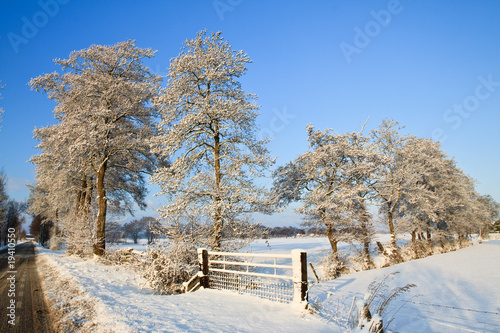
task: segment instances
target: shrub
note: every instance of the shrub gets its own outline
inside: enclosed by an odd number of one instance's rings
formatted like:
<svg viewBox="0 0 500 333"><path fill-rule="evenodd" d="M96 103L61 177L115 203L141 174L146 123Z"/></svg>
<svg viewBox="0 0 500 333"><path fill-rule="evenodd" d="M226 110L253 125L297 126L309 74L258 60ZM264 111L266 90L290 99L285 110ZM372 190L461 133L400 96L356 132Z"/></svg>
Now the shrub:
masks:
<svg viewBox="0 0 500 333"><path fill-rule="evenodd" d="M340 277L341 275L349 273L349 266L348 268L349 261L347 257L340 254L340 253L336 256L332 253L330 253L321 260L320 264L322 268L323 272L323 276L325 280L331 280Z"/></svg>
<svg viewBox="0 0 500 333"><path fill-rule="evenodd" d="M97 257L99 261L107 265L121 265L130 266L136 269L141 267L143 259L141 254L134 252L132 248L123 248L125 249L114 250L110 249L106 249L102 257Z"/></svg>
<svg viewBox="0 0 500 333"><path fill-rule="evenodd" d="M432 249L432 245L429 241L425 240L418 240L408 243L403 249L403 257L406 261L418 259L426 257L432 254L433 250Z"/></svg>
<svg viewBox="0 0 500 333"><path fill-rule="evenodd" d="M199 270L197 252L194 246L190 244L180 242L169 245L157 245L149 247L146 258L143 265L143 275L148 281L150 285L157 293L164 294L173 294L182 292L182 283L188 280Z"/></svg>
<svg viewBox="0 0 500 333"><path fill-rule="evenodd" d="M394 245L390 243L386 245L386 246L381 254L383 258L383 263L382 261L381 267L387 267L400 263L404 262L404 259L402 254L402 250L398 245Z"/></svg>

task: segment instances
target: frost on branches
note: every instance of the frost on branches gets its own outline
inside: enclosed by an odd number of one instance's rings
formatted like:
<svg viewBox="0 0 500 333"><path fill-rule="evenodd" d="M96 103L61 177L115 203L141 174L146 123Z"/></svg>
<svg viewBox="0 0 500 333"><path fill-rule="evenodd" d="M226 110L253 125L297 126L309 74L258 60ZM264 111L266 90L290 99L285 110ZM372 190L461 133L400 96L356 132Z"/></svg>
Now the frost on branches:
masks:
<svg viewBox="0 0 500 333"><path fill-rule="evenodd" d="M241 246L233 241L251 237L258 228L250 219L250 214L257 212L268 212L270 207L265 188L255 184L254 180L263 176L265 171L275 161L269 157L265 140L256 140L256 128L257 106L253 103L255 96L244 93L237 79L245 73L247 64L252 61L241 51L234 51L218 32L207 35L204 30L191 40L186 40L179 56L171 60L168 77L168 86L156 103L161 112L160 135L152 140L153 151L159 155L172 158L172 164L168 167L158 169L152 180L161 187L161 194L168 196L169 202L161 211L162 217L173 225L196 223L205 226L199 230L205 231L201 237L203 245L218 250Z"/></svg>
<svg viewBox="0 0 500 333"><path fill-rule="evenodd" d="M459 248L467 243L471 233L487 234L498 217L498 204L486 196L479 196L474 188L475 182L456 166L454 159L448 157L437 142L400 133L402 128L394 120L385 120L366 137L361 132L338 134L330 129L321 132L308 125L309 150L275 171L273 191L277 205L284 206L294 201L300 201L304 204L296 210L305 216L305 224L324 226L333 251L324 261L325 276L336 277L347 269L348 260L338 254L337 245L339 241L356 242L363 245L362 253L354 260L360 263L363 270L374 267L370 257L370 244L373 233L373 222L369 206L379 207L379 217L388 228L392 238L385 247L377 242L384 257L383 266L403 261L407 258L418 258L454 247L453 241L457 240ZM409 233L413 236L410 247L402 251L396 243L398 233Z"/></svg>
<svg viewBox="0 0 500 333"><path fill-rule="evenodd" d="M326 232L332 248L332 259L340 269L342 265L339 259L337 245L339 241L357 241L364 245L364 259L367 266L372 266L369 250L369 246L373 233L370 214L366 207L370 192L367 183L375 169L378 155L373 154L368 144L368 139L362 135L362 131L358 133L354 132L338 134L332 130L320 131L309 125L307 129L309 145L309 150L275 172L274 192L277 203L284 205L299 199L304 205L297 210L306 217L306 224L314 224L326 227ZM341 272L334 269L332 275L336 276Z"/></svg>
<svg viewBox="0 0 500 333"><path fill-rule="evenodd" d="M87 49L72 52L67 60L58 59L54 62L62 67L63 74L56 72L32 79L30 85L34 90L47 93L49 98L57 102L54 114L58 124L35 130L35 136L40 142L41 154L31 159L37 168L37 183L32 189L32 211L43 215L47 218L69 221L63 228L72 228L70 213L76 219L89 220L95 212L95 236L94 253L101 256L105 248L105 224L108 211L120 213L130 210L134 202L144 209L145 183L142 173L152 173L155 160L145 140L155 134L154 119L157 110L151 106L151 99L158 94L160 79L141 64L143 59L152 57L155 52L150 49L140 49L130 40L110 46L93 45Z"/></svg>

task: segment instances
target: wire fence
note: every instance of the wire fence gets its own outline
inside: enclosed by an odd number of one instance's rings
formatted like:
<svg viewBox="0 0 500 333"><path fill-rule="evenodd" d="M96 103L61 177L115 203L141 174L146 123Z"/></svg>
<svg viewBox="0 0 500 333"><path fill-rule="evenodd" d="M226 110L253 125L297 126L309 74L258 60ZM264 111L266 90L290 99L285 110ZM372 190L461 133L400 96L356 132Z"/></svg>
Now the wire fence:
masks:
<svg viewBox="0 0 500 333"><path fill-rule="evenodd" d="M256 296L261 298L283 303L289 303L293 301L294 293L294 288L291 280L261 277L249 275L244 275L237 272L224 272L210 271L209 278L210 288L221 290L226 290L238 292L240 294L247 294Z"/></svg>
<svg viewBox="0 0 500 333"><path fill-rule="evenodd" d="M450 305L419 301L414 299L394 299L390 307L391 315L397 317L399 321L412 320L419 320L427 326L432 324L435 327L441 327L443 332L479 332L483 333L488 332L495 333L500 332L500 312L481 310L464 307L458 307ZM350 313L349 309L353 299L363 299L365 294L358 292L352 292L345 291L337 293L332 293L331 297L317 306L321 314L327 321L335 323L342 327L347 327L349 319L346 315Z"/></svg>

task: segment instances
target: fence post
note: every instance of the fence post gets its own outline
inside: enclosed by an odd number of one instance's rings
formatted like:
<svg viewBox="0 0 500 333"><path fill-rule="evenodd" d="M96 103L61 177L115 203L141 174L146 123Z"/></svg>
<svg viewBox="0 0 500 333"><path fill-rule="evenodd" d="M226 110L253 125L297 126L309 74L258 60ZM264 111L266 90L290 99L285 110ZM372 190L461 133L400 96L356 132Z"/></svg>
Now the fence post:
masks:
<svg viewBox="0 0 500 333"><path fill-rule="evenodd" d="M205 288L209 288L209 278L208 273L209 275L208 258L208 253L207 249L203 248L197 248L199 264L201 274L200 279L200 285Z"/></svg>
<svg viewBox="0 0 500 333"><path fill-rule="evenodd" d="M292 255L293 277L294 292L293 301L295 303L303 302L304 301L308 302L307 289L308 285L307 280L307 254L304 250L296 249L291 251Z"/></svg>

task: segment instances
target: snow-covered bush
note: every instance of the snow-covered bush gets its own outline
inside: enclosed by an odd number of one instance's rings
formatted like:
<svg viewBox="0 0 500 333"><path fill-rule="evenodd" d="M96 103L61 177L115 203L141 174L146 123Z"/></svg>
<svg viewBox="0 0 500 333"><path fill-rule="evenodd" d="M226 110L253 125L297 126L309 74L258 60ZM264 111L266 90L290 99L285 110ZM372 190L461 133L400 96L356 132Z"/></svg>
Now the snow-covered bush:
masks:
<svg viewBox="0 0 500 333"><path fill-rule="evenodd" d="M64 238L60 237L59 235L54 232L49 241L49 249L54 251L63 250L63 249L66 250L67 246L67 244Z"/></svg>
<svg viewBox="0 0 500 333"><path fill-rule="evenodd" d="M323 272L323 276L325 280L331 280L340 277L341 275L349 273L349 262L348 257L339 253L337 256L332 253L327 254L320 262Z"/></svg>
<svg viewBox="0 0 500 333"><path fill-rule="evenodd" d="M403 247L402 252L403 257L405 261L413 260L423 258L433 254L432 244L426 240L416 240L418 241L411 242L407 245Z"/></svg>
<svg viewBox="0 0 500 333"><path fill-rule="evenodd" d="M474 245L473 244L472 239L468 237L458 237L457 244L457 249L460 249Z"/></svg>
<svg viewBox="0 0 500 333"><path fill-rule="evenodd" d="M103 256L99 257L99 261L107 265L123 265L130 266L136 269L140 269L143 264L143 259L141 255L135 252L134 252L132 248L123 248L125 249L112 250L108 249L104 252Z"/></svg>
<svg viewBox="0 0 500 333"><path fill-rule="evenodd" d="M194 246L188 243L182 242L178 242L170 245L156 245L149 247L146 258L143 264L143 275L148 281L151 287L157 292L161 294L169 294L180 293L182 289L182 283L190 279L199 270L197 252Z"/></svg>
<svg viewBox="0 0 500 333"><path fill-rule="evenodd" d="M373 269L376 267L375 263L371 254L367 254L367 252L363 249L353 246L351 253L347 259L350 272L355 272Z"/></svg>
<svg viewBox="0 0 500 333"><path fill-rule="evenodd" d="M390 241L385 247L383 251L380 255L382 258L381 262L380 267L388 267L405 261L403 256L403 252L402 248L398 245L397 245L392 241Z"/></svg>

